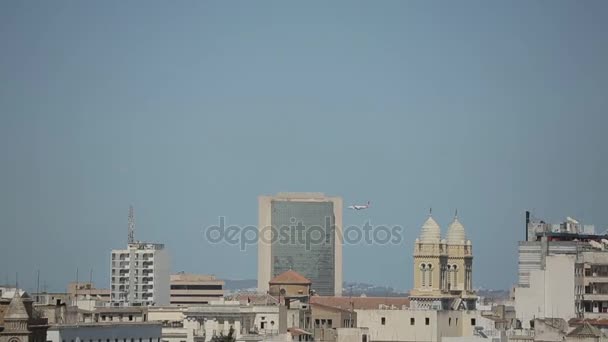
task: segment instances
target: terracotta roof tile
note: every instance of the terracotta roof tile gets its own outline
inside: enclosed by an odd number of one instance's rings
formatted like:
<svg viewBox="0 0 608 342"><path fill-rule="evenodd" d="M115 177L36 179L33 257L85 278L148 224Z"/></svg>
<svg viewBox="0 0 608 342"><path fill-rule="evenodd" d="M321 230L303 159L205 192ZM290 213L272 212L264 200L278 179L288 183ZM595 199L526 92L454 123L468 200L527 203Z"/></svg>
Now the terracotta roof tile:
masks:
<svg viewBox="0 0 608 342"><path fill-rule="evenodd" d="M311 284L311 281L300 274L290 269L290 270L282 273L270 280L269 284Z"/></svg>

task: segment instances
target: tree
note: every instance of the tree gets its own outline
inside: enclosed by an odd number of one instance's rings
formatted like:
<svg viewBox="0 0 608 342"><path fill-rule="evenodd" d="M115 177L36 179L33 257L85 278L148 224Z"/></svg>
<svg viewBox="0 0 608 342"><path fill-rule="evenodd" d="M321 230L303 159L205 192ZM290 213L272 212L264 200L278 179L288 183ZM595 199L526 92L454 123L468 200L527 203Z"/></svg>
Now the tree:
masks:
<svg viewBox="0 0 608 342"><path fill-rule="evenodd" d="M212 337L211 342L235 342L236 340L233 336L234 332L234 329L231 325L228 335L224 336L222 332L218 337L217 335Z"/></svg>

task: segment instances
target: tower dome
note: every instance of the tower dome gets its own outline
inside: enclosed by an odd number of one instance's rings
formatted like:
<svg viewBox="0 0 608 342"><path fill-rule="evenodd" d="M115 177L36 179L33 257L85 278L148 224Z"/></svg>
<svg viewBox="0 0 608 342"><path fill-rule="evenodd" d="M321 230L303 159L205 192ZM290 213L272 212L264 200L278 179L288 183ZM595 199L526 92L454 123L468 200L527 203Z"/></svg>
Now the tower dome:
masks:
<svg viewBox="0 0 608 342"><path fill-rule="evenodd" d="M429 214L429 217L422 226L420 236L420 243L440 243L440 227L434 219Z"/></svg>
<svg viewBox="0 0 608 342"><path fill-rule="evenodd" d="M448 228L447 235L447 244L458 245L465 244L466 236L464 226L460 222L457 215L455 215L454 219Z"/></svg>

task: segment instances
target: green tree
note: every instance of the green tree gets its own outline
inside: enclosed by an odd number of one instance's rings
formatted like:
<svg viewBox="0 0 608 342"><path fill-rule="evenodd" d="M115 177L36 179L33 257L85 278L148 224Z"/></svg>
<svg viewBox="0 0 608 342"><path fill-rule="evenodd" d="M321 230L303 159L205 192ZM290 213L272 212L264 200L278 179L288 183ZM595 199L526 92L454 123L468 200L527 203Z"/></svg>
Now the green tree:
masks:
<svg viewBox="0 0 608 342"><path fill-rule="evenodd" d="M234 329L231 325L228 335L224 336L222 332L218 337L217 335L212 338L211 341L212 342L235 342L235 337L233 337L234 333Z"/></svg>

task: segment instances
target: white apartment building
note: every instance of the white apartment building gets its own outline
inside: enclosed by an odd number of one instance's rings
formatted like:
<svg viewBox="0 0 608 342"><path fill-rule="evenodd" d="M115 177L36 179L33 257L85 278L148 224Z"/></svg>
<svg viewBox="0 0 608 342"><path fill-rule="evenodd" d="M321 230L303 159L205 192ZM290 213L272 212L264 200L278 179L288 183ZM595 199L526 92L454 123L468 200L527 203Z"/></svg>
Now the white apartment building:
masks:
<svg viewBox="0 0 608 342"><path fill-rule="evenodd" d="M163 244L136 242L128 244L128 248L123 250L112 250L111 259L111 300L112 306L141 306L170 305L170 285L169 256Z"/></svg>

